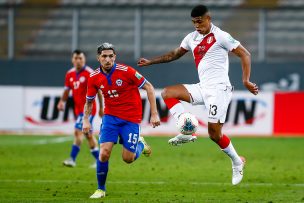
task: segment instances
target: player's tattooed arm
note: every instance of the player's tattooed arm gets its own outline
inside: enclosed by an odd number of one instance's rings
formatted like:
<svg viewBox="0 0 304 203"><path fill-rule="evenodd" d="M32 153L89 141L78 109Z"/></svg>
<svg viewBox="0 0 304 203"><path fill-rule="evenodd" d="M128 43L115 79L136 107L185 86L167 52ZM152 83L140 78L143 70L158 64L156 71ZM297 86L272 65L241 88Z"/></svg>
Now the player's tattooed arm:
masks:
<svg viewBox="0 0 304 203"><path fill-rule="evenodd" d="M91 128L91 126L89 120L89 116L91 115L93 106L93 101L95 100L88 100L87 98L84 108L84 115L83 124L83 128L82 130L85 135L87 135L89 132Z"/></svg>
<svg viewBox="0 0 304 203"><path fill-rule="evenodd" d="M102 117L104 113L103 110L103 97L101 92L99 89L97 96L98 94L99 106L99 116Z"/></svg>
<svg viewBox="0 0 304 203"><path fill-rule="evenodd" d="M242 77L243 83L244 85L252 94L257 95L259 90L258 91L258 86L254 83L250 82L251 64L251 56L249 52L241 45L239 45L236 49L232 50L233 53L239 57L240 57L241 61L243 74Z"/></svg>
<svg viewBox="0 0 304 203"><path fill-rule="evenodd" d="M153 127L153 128L158 126L160 125L160 121L158 113L156 104L156 100L154 88L152 84L147 81L142 88L145 90L146 90L147 94L148 100L150 104L151 111L151 115L150 122Z"/></svg>
<svg viewBox="0 0 304 203"><path fill-rule="evenodd" d="M150 59L140 58L138 61L137 65L140 66L148 66L153 64L164 63L170 62L178 59L187 53L187 50L184 49L180 47L177 48L163 55L149 60Z"/></svg>
<svg viewBox="0 0 304 203"><path fill-rule="evenodd" d="M67 100L69 96L69 89L65 89L57 105L57 109L60 111L63 111L64 109L65 103Z"/></svg>

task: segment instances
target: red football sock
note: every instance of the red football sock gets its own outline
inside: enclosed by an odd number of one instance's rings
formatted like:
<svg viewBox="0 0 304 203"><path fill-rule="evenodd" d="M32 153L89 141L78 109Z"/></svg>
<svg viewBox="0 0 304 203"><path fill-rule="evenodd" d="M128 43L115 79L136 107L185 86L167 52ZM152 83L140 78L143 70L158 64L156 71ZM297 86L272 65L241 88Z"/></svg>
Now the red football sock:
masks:
<svg viewBox="0 0 304 203"><path fill-rule="evenodd" d="M217 144L219 145L221 149L223 149L227 148L230 143L230 141L229 137L224 134L223 135L220 140L219 140Z"/></svg>
<svg viewBox="0 0 304 203"><path fill-rule="evenodd" d="M173 98L167 98L169 99L164 99L165 104L167 105L168 109L170 109L177 104L181 102L177 99Z"/></svg>
<svg viewBox="0 0 304 203"><path fill-rule="evenodd" d="M174 98L167 98L169 99L164 99L164 101L168 108L171 114L174 118L177 121L180 114L184 113L185 110L182 104L178 99Z"/></svg>

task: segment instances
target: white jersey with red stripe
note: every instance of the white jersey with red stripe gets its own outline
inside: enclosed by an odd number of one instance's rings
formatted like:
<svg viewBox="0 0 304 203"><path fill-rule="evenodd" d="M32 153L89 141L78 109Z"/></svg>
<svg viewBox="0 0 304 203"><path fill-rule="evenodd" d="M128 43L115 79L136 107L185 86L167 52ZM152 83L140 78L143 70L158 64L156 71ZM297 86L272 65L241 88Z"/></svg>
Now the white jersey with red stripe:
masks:
<svg viewBox="0 0 304 203"><path fill-rule="evenodd" d="M229 33L223 31L215 25L211 24L211 28L209 33L205 35L200 34L196 31L189 33L183 40L180 47L188 51L191 50L193 54L199 77L200 83L203 87L208 87L213 86L217 84L224 84L228 86L231 86L228 74L229 68L229 63L228 52L236 48L240 45L240 42L231 37Z"/></svg>

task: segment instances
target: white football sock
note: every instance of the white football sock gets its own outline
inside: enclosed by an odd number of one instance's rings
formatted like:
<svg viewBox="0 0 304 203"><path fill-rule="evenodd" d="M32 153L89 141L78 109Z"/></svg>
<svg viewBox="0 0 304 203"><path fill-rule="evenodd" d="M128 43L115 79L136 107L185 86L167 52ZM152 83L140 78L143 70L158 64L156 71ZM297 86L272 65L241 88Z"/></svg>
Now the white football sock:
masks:
<svg viewBox="0 0 304 203"><path fill-rule="evenodd" d="M237 166L242 164L242 160L241 159L238 155L231 142L230 142L228 146L226 148L222 149L223 152L227 154L230 158L234 166L235 165Z"/></svg>
<svg viewBox="0 0 304 203"><path fill-rule="evenodd" d="M170 109L169 110L171 114L175 119L177 121L179 116L183 113L185 112L185 110L182 104L183 103L178 103L175 105Z"/></svg>

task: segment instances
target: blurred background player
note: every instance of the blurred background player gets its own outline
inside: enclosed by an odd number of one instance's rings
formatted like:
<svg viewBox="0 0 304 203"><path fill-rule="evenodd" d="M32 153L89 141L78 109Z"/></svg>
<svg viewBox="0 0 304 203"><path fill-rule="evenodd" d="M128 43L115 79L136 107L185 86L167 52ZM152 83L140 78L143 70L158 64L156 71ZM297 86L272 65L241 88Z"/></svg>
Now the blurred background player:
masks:
<svg viewBox="0 0 304 203"><path fill-rule="evenodd" d="M148 156L151 154L151 149L140 135L140 124L142 117L142 103L139 91L139 88L145 89L151 109L151 115L150 122L153 127L160 125L160 121L157 110L154 88L145 78L130 66L115 63L116 55L113 45L108 43L104 43L97 48L97 59L100 63L100 67L91 74L88 83L87 100L85 106L84 114L83 131L85 134L89 133L90 127L90 116L93 109L94 99L99 89L101 90L104 96L105 106L105 113L99 139L100 149L99 159L97 161L97 176L98 188L90 198L101 198L105 196L105 186L108 170L108 162L114 144L117 142L119 136L120 142L123 146L122 155L123 160L127 163L131 163L137 159L142 153Z"/></svg>
<svg viewBox="0 0 304 203"><path fill-rule="evenodd" d="M72 146L70 154L70 158L69 158L62 162L65 166L72 167L76 166L76 159L80 149L83 139L82 127L83 119L83 113L84 105L86 100L87 84L88 79L90 75L93 71L90 67L86 65L86 60L84 52L80 50L75 50L72 54L72 60L73 68L66 72L65 80L65 84L64 91L60 100L57 107L60 111L64 110L65 104L69 96L70 89L72 91L72 95L74 103L74 113L77 118L75 124L74 138L74 142ZM92 128L86 136L91 153L95 159L98 159L99 152L97 143L96 139L93 135ZM101 117L103 114L102 94L99 91L98 95L100 107L99 114ZM96 104L94 99L92 112L89 119L92 124L94 117L96 113Z"/></svg>
<svg viewBox="0 0 304 203"><path fill-rule="evenodd" d="M203 5L199 5L192 8L191 16L195 31L188 34L183 40L180 46L166 54L149 60L144 58L139 59L138 66L148 66L153 64L170 62L179 58L191 50L194 58L200 81L198 84L181 84L167 87L162 91L162 96L173 117L177 120L180 115L186 111L180 101L185 101L194 105L205 105L209 113L208 118L208 133L210 138L231 158L233 171L232 180L233 185L240 183L243 177L243 170L245 159L239 156L233 146L228 136L222 133L222 127L225 121L228 106L231 100L233 88L231 85L228 74L229 66L228 52L231 51L241 59L243 74L242 78L244 86L254 95L258 94L258 88L256 84L250 82L251 60L250 53L236 40L229 34L211 23L211 17L207 7ZM178 145L195 140L197 136L185 135L180 134L168 141L171 145Z"/></svg>

